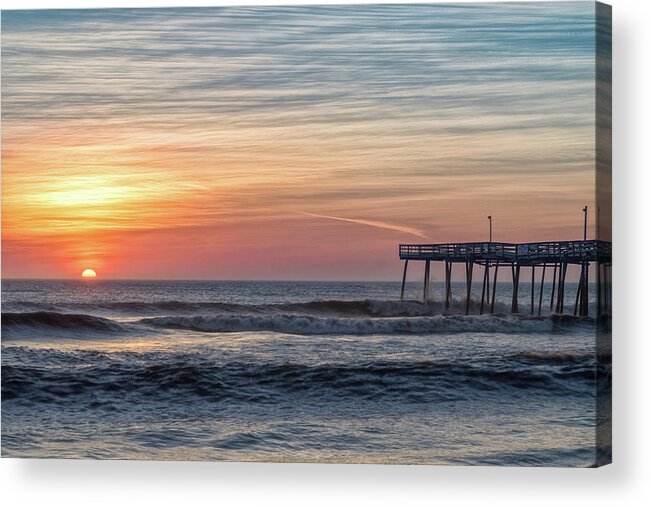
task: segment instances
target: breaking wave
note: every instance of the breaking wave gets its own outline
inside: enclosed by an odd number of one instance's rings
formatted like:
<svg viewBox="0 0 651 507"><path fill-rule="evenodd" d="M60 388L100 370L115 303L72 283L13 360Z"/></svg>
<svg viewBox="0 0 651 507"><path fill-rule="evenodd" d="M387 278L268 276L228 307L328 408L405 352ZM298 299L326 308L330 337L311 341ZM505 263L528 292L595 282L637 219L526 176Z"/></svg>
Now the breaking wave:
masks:
<svg viewBox="0 0 651 507"><path fill-rule="evenodd" d="M126 330L124 326L112 320L89 315L77 314L65 314L53 312L31 312L27 313L3 313L1 323L3 337L27 336L41 332L61 332L72 335L105 334L116 334Z"/></svg>
<svg viewBox="0 0 651 507"><path fill-rule="evenodd" d="M502 313L478 315L436 314L434 305L413 302L350 301L326 301L320 302L280 305L243 305L209 304L214 311L210 313L173 314L148 317L146 312L142 312L139 319L132 318L127 322L120 322L111 318L77 313L63 313L51 311L2 313L2 333L5 338L16 338L42 335L77 337L151 332L155 330L183 330L216 333L264 331L300 335L321 335L348 334L352 335L464 333L474 332L515 334L546 333L564 333L587 326L594 326L594 319L560 315L537 317Z"/></svg>
<svg viewBox="0 0 651 507"><path fill-rule="evenodd" d="M82 313L111 313L131 315L152 316L186 314L249 314L253 315L282 313L305 315L386 317L407 317L430 316L447 312L442 302L394 301L365 299L367 300L323 300L293 303L257 304L244 304L217 302L190 302L173 300L153 302L126 301L89 303L71 303L59 304L37 303L26 301L17 301L6 304L10 311L31 312L36 311ZM451 314L465 312L465 301L453 300L448 310ZM507 312L511 308L498 302L495 308L496 312ZM471 300L471 313L479 313L479 301Z"/></svg>
<svg viewBox="0 0 651 507"><path fill-rule="evenodd" d="M309 335L344 334L359 335L382 334L413 334L481 332L500 333L540 333L557 332L571 329L574 324L585 322L580 319L569 319L525 317L498 315L471 316L443 315L429 317L389 318L340 318L282 314L271 316L235 315L219 316L171 316L142 319L139 323L162 328L214 332L268 331L292 334Z"/></svg>

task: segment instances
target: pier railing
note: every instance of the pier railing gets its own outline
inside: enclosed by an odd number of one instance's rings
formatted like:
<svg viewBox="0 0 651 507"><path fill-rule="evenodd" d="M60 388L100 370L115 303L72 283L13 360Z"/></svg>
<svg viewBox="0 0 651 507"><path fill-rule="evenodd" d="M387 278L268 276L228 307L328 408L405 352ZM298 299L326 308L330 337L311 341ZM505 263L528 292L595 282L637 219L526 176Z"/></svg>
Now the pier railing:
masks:
<svg viewBox="0 0 651 507"><path fill-rule="evenodd" d="M595 240L578 240L528 243L481 242L432 244L399 244L399 258L405 261L401 289L401 301L404 297L408 265L410 260L425 261L423 291L423 301L430 300L430 262L445 262L445 308L449 309L452 293L451 281L452 267L455 263L465 263L466 293L466 315L469 311L472 287L473 268L478 264L484 269L479 313L483 313L486 304L493 313L495 305L497 273L500 266L510 266L513 283L511 308L513 313L519 313L518 297L521 268L531 269L531 290L530 313L534 315L536 268L541 267L538 314L542 311L543 290L546 271L553 268L550 310L562 314L564 310L565 281L568 265L572 264L580 266L580 275L574 309L574 315L587 316L589 307L588 294L588 277L591 264L596 264L597 274L597 316L610 315L610 274L612 247L610 242ZM490 293L491 281L490 270L493 269L492 294Z"/></svg>
<svg viewBox="0 0 651 507"><path fill-rule="evenodd" d="M517 244L513 243L495 242L450 243L440 244L399 244L399 255L402 260L425 260L458 262L471 260L478 261L495 261L508 263L523 262L557 262L564 261L572 263L578 263L593 260L610 258L611 252L611 243L597 240L579 240L573 241L542 242Z"/></svg>
<svg viewBox="0 0 651 507"><path fill-rule="evenodd" d="M479 257L486 258L491 257L498 258L511 258L515 259L517 244L497 242L475 242L471 243L426 244L401 244L399 248L400 259L429 260L445 260L453 258L465 260L470 257Z"/></svg>

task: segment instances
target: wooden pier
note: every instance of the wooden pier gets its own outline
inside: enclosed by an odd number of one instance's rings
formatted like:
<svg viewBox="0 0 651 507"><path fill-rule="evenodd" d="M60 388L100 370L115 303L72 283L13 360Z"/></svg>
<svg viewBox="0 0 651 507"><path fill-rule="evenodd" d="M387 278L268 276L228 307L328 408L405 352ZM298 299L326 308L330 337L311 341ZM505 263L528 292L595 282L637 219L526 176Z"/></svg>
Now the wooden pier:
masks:
<svg viewBox="0 0 651 507"><path fill-rule="evenodd" d="M564 314L565 310L565 291L568 265L576 265L580 267L573 315L589 316L588 291L590 266L596 268L597 299L596 306L596 316L610 315L611 251L611 242L596 240L579 240L515 244L499 242L454 243L444 244L399 244L399 256L404 263L400 300L404 299L407 270L410 261L424 261L423 301L429 301L431 292L430 271L432 262L444 262L444 283L445 309L449 309L452 297L452 271L454 264L463 264L465 269L465 314L469 313L470 309L473 275L475 264L482 270L482 289L479 313L494 312L496 293L498 268L510 269L512 282L511 313L520 313L518 296L522 270L529 269L531 274L531 296L527 310L531 315L542 314L544 284L546 275L551 274L552 287L549 308L550 313ZM536 302L536 272L540 273L540 288Z"/></svg>

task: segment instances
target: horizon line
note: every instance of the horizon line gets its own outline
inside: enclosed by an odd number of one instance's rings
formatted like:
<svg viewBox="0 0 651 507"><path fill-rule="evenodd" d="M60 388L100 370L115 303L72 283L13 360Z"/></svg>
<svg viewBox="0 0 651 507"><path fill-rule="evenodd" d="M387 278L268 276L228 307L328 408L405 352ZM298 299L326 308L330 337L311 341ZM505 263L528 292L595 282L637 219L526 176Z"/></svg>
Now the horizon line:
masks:
<svg viewBox="0 0 651 507"><path fill-rule="evenodd" d="M1 277L0 282L7 281L74 281L78 280L90 283L94 281L177 281L216 282L306 282L310 283L319 282L321 283L326 282L340 283L344 282L357 283L380 282L389 282L393 279L379 280L363 280L333 279L294 279L223 279L201 278L108 278L99 276L92 278L73 277L67 278L49 278L27 277Z"/></svg>

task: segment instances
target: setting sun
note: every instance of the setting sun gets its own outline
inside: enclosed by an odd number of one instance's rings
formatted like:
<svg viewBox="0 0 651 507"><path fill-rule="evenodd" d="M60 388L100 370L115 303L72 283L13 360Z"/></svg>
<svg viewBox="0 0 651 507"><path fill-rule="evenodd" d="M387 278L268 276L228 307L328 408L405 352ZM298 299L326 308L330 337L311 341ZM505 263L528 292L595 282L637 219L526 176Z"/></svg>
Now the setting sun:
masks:
<svg viewBox="0 0 651 507"><path fill-rule="evenodd" d="M82 273L81 277L82 276L84 278L95 278L97 275L95 271L91 269L85 269Z"/></svg>

